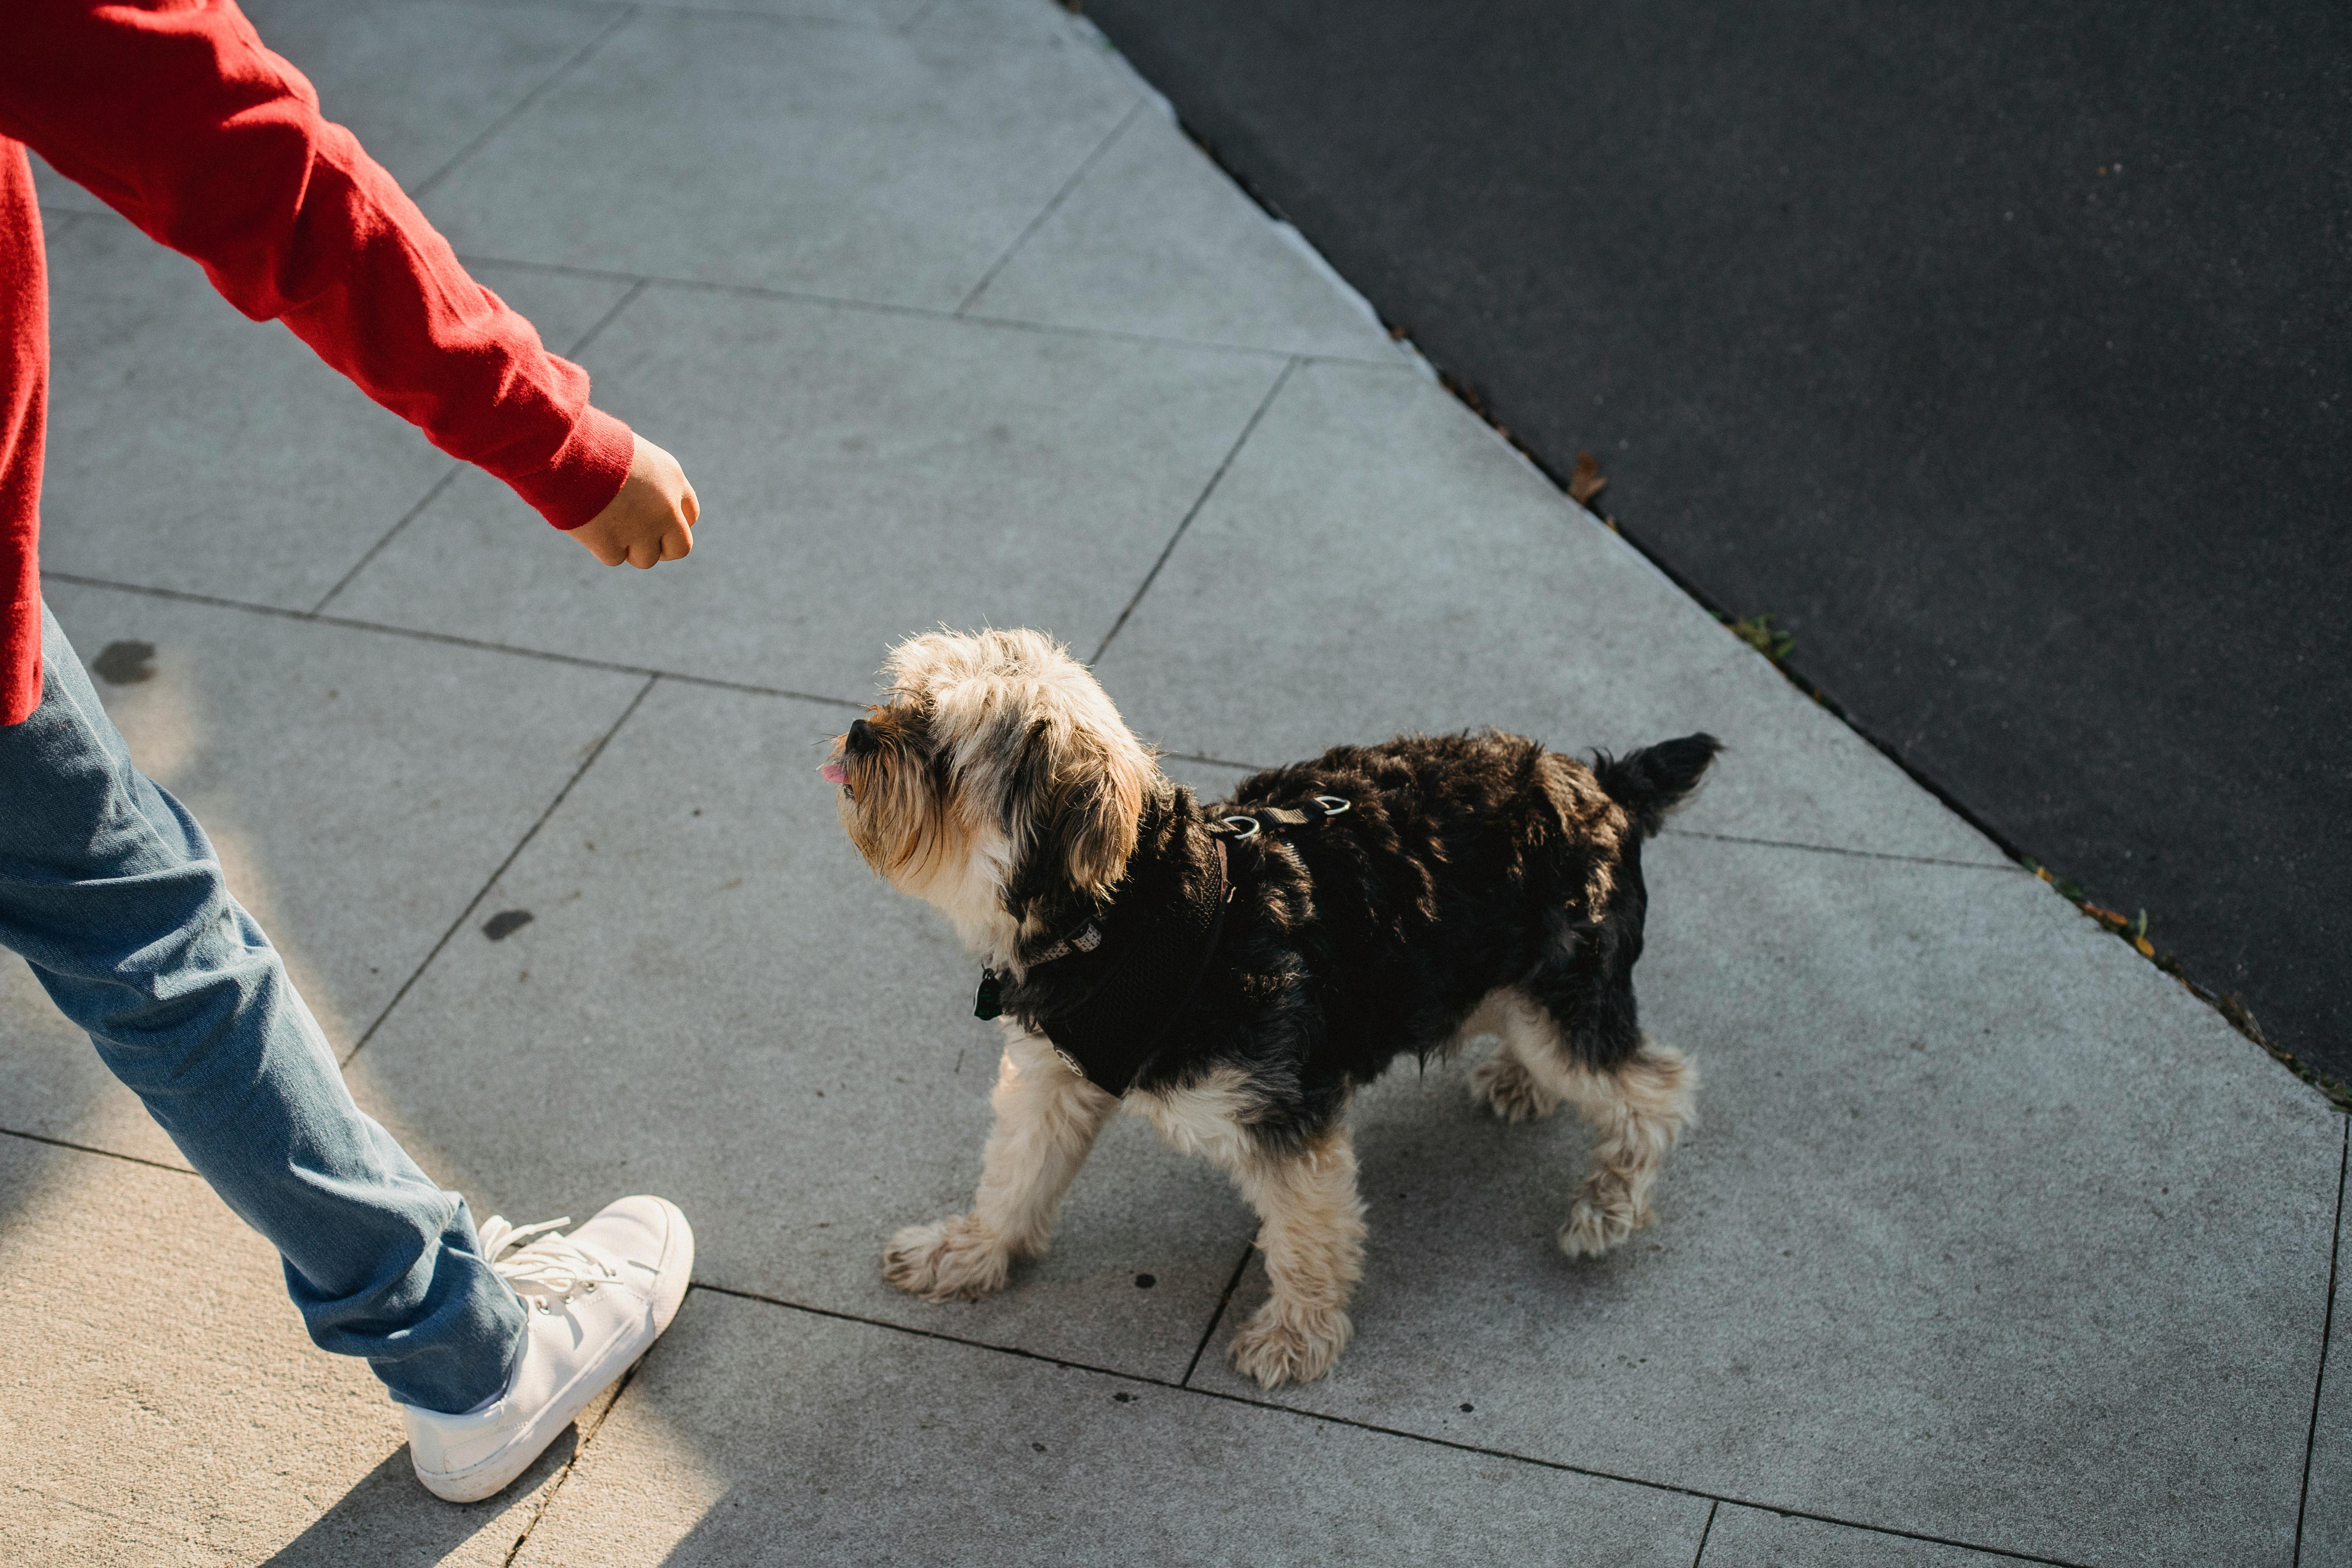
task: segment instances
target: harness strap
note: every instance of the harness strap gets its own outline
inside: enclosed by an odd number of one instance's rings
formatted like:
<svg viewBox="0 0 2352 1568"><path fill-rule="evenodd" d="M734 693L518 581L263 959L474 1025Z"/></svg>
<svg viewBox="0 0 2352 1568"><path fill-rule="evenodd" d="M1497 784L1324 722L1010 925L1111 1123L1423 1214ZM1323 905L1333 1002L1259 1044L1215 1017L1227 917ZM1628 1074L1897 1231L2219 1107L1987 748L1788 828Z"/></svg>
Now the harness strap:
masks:
<svg viewBox="0 0 2352 1568"><path fill-rule="evenodd" d="M975 1016L997 1018L1011 1001L1073 1069L1109 1093L1123 1095L1159 1054L1169 1030L1201 986L1222 941L1226 906L1234 892L1227 847L1285 830L1315 826L1353 809L1350 800L1318 795L1294 805L1259 807L1211 819L1192 818L1213 848L1213 866L1202 859L1180 881L1186 890L1177 902L1161 907L1154 891L1137 908L1153 912L1122 918L1117 911L1090 920L1026 962L1024 973L1034 978L1056 963L1066 964L1045 998L1028 988L1039 982L984 969L974 1000Z"/></svg>
<svg viewBox="0 0 2352 1568"><path fill-rule="evenodd" d="M1352 802L1333 795L1317 795L1296 806L1260 807L1251 813L1226 815L1209 823L1206 829L1213 835L1232 837L1236 842L1247 842L1276 827L1301 827L1317 824L1352 809Z"/></svg>

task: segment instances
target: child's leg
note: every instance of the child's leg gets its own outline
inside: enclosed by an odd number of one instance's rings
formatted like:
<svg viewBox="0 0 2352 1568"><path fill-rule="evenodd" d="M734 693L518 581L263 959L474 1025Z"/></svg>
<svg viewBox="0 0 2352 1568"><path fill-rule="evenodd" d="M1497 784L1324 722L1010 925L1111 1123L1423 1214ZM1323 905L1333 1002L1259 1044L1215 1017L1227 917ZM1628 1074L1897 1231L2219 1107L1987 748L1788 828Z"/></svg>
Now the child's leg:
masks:
<svg viewBox="0 0 2352 1568"><path fill-rule="evenodd" d="M0 732L0 944L23 954L58 1006L90 1035L110 1068L139 1095L193 1165L237 1214L280 1249L290 1292L315 1342L332 1352L365 1357L399 1399L430 1409L464 1412L501 1392L521 1345L525 1313L512 1291L482 1259L464 1200L428 1181L389 1134L353 1104L331 1050L257 922L229 897L209 842L186 809L135 770L62 631L44 612L44 701L26 721Z"/></svg>

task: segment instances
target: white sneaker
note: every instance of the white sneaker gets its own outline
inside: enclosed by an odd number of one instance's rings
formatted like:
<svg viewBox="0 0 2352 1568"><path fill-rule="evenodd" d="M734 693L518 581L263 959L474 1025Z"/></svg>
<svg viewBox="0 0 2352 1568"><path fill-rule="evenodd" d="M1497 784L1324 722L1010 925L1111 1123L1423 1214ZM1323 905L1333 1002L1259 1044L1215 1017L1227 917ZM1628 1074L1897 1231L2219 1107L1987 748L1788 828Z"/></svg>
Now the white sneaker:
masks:
<svg viewBox="0 0 2352 1568"><path fill-rule="evenodd" d="M519 1228L494 1215L478 1229L484 1255L528 1309L524 1349L503 1395L470 1414L450 1415L404 1405L412 1461L422 1484L444 1500L465 1503L490 1497L518 1477L587 1405L633 1364L668 1326L688 1288L695 1252L691 1228L677 1205L656 1196L634 1196L615 1202L568 1237L552 1233L569 1218Z"/></svg>

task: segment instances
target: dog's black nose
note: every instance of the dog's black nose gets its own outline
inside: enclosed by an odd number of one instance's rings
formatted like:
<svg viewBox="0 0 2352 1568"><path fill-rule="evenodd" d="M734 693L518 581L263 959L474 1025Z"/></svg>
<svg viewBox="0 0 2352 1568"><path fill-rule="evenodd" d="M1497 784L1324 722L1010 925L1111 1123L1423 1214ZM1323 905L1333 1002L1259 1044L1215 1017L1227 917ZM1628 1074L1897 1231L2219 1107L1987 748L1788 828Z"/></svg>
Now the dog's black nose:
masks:
<svg viewBox="0 0 2352 1568"><path fill-rule="evenodd" d="M846 742L852 749L864 750L872 748L875 743L875 737L871 727L865 719L861 718L853 721L847 730Z"/></svg>

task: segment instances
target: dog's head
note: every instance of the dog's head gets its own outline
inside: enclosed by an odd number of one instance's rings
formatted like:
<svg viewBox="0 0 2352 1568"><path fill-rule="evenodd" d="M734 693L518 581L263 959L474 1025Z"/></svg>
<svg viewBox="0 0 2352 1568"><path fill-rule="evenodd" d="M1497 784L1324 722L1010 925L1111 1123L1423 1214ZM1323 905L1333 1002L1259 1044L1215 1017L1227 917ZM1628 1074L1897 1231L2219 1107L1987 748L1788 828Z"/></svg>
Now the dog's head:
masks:
<svg viewBox="0 0 2352 1568"><path fill-rule="evenodd" d="M973 945L1003 945L1031 921L1055 918L1068 906L1102 898L1119 879L1135 847L1143 804L1159 779L1151 753L1130 733L1092 675L1053 639L1029 629L969 634L941 632L911 638L890 650L887 697L839 737L823 772L837 787L837 807L851 839L869 864L896 886L944 910Z"/></svg>

